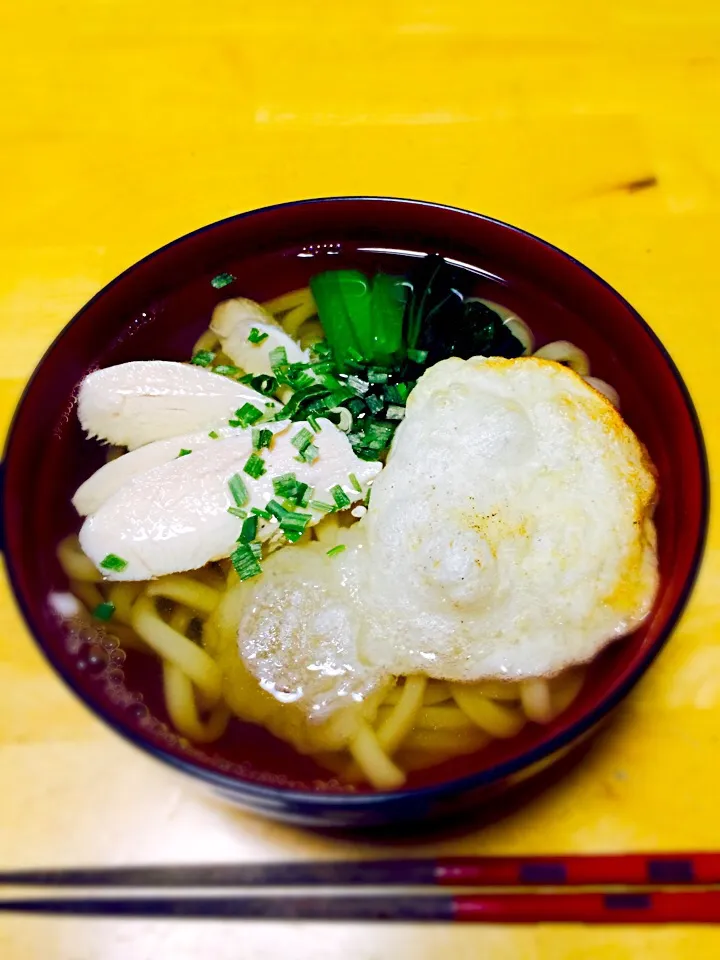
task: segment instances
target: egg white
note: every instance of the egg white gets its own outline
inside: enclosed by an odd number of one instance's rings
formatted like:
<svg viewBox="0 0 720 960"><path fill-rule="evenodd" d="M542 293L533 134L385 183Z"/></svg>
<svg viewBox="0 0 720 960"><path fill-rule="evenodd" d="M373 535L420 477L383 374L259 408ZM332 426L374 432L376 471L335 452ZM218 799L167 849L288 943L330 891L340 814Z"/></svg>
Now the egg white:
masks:
<svg viewBox="0 0 720 960"><path fill-rule="evenodd" d="M514 360L450 358L428 369L409 398L406 418L398 429L386 467L374 483L369 511L363 522L368 544L362 599L369 627L363 633L362 656L398 674L424 673L436 678L464 681L552 676L567 667L591 659L610 641L631 631L648 615L657 591L658 574L652 513L656 496L655 471L643 446L607 399L567 368L553 362L527 357Z"/></svg>

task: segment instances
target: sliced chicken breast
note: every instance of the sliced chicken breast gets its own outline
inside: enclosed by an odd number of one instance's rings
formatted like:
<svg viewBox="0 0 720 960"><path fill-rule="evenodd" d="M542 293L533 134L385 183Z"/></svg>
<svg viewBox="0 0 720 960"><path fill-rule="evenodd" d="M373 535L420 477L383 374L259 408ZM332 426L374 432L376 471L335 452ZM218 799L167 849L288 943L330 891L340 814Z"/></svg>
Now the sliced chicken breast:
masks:
<svg viewBox="0 0 720 960"><path fill-rule="evenodd" d="M194 431L209 430L226 423L243 404L251 403L265 414L276 412L280 404L245 385L197 366L170 361L153 360L149 361L132 361L93 372L83 380L78 393L78 416L82 426L90 435L133 450L144 444Z"/></svg>
<svg viewBox="0 0 720 960"><path fill-rule="evenodd" d="M192 453L145 471L121 487L84 523L79 535L82 549L106 576L115 580L139 580L202 567L210 561L229 556L235 548L243 520L227 511L236 505L228 483L238 473L248 493L243 509L264 508L275 496L272 479L290 473L313 488L312 501L334 505L332 487L340 486L350 504L364 498L369 485L381 469L381 463L361 461L354 453L346 436L328 420L320 419L321 430L312 437L319 454L313 463L297 462L298 450L291 441L307 424L298 422L275 434L270 447L262 451L266 472L256 480L243 471L249 454L245 436L219 440ZM277 520L259 520L258 537L263 540L282 538ZM121 570L107 570L100 564L110 553L126 563ZM301 511L312 516L308 526L317 523L327 512L311 505ZM357 490L350 478L351 473L361 489Z"/></svg>
<svg viewBox="0 0 720 960"><path fill-rule="evenodd" d="M277 347L284 347L289 364L309 362L309 354L284 332L271 316L253 301L238 298L221 302L214 310L210 326L220 339L223 351L240 367L253 374L272 374L270 352ZM258 332L261 342L252 342L249 338L254 327Z"/></svg>
<svg viewBox="0 0 720 960"><path fill-rule="evenodd" d="M191 453L224 439L238 437L238 449L243 448L246 459L252 451L252 431L240 427L220 426L211 431L204 430L146 444L103 465L78 488L72 500L74 507L81 516L86 516L97 511L106 501L122 487L140 474L177 459L187 451ZM276 432L287 429L288 421L263 423L263 428Z"/></svg>

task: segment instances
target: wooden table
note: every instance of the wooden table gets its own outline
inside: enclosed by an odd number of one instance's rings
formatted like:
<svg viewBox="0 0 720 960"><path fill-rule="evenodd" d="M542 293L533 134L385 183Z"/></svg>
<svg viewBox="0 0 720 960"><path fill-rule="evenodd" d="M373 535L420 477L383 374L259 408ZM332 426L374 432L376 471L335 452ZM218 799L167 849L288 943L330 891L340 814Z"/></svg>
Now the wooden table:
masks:
<svg viewBox="0 0 720 960"><path fill-rule="evenodd" d="M720 456L718 235L720 231L720 9L713 0L610 0L600 5L557 0L505 0L497 5L461 0L271 0L253 5L243 0L74 0L9 0L0 9L0 185L0 417L5 428L28 374L55 334L93 293L136 258L202 224L261 204L314 195L376 193L433 199L475 209L521 225L566 249L606 277L644 314L677 360L698 405L713 462ZM3 584L0 614L0 864L11 865L227 860L370 854L368 843L330 839L252 818L211 800L110 733L67 692L35 650ZM720 638L720 533L716 514L700 581L682 624L659 661L576 770L524 808L483 829L421 841L404 852L431 853L637 850L719 846ZM440 957L524 960L709 958L720 955L720 930L693 928L455 928L1 919L2 960L182 960L205 953L216 960L259 957L329 958Z"/></svg>

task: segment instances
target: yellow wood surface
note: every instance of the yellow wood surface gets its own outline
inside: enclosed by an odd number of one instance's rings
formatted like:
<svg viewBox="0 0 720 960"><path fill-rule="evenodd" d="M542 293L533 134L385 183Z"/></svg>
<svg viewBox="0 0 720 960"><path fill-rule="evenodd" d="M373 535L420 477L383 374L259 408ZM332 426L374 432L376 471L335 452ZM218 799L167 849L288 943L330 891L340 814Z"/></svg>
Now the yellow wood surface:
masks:
<svg viewBox="0 0 720 960"><path fill-rule="evenodd" d="M606 277L644 314L676 359L697 402L714 463L720 454L718 237L720 233L720 7L715 0L511 0L490 4L479 0L267 0L252 5L245 0L4 0L0 5L0 414L3 431L26 378L53 336L94 292L138 257L199 225L258 205L312 195L367 193L411 196L461 205L516 223L563 247ZM194 861L377 854L371 843L324 838L243 815L209 798L112 735L71 697L35 650L3 583L0 598L0 865ZM679 630L659 661L579 767L532 803L489 826L384 849L380 853L586 851L720 847L718 745L720 738L720 530L714 522L700 584ZM391 957L526 960L720 957L720 930L696 928L455 928L3 919L0 923L2 960L184 960L191 957L378 958Z"/></svg>

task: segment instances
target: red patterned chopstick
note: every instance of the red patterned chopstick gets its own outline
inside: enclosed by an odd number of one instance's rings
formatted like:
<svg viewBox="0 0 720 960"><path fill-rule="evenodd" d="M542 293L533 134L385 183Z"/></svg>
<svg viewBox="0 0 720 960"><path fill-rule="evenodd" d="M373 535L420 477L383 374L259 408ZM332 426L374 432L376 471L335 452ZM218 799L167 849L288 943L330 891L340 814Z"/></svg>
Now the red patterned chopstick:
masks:
<svg viewBox="0 0 720 960"><path fill-rule="evenodd" d="M7 885L114 887L313 887L401 886L407 887L448 886L456 887L599 886L666 886L685 885L706 886L720 883L720 853L697 852L693 853L667 853L509 857L462 857L431 859L296 862L153 866L8 871L0 872L0 883Z"/></svg>
<svg viewBox="0 0 720 960"><path fill-rule="evenodd" d="M668 853L511 857L446 858L435 862L435 883L448 886L605 886L609 885L628 886L708 885L720 882L720 853Z"/></svg>
<svg viewBox="0 0 720 960"><path fill-rule="evenodd" d="M453 898L454 920L472 923L507 923L574 922L590 924L720 923L720 891L691 890L678 892L628 893L555 893L480 895L462 895Z"/></svg>
<svg viewBox="0 0 720 960"><path fill-rule="evenodd" d="M720 891L694 891L619 894L565 893L445 895L441 894L304 895L226 896L193 895L113 897L0 900L0 912L107 917L249 919L340 921L503 923L508 924L562 922L601 924L712 923L720 922Z"/></svg>

